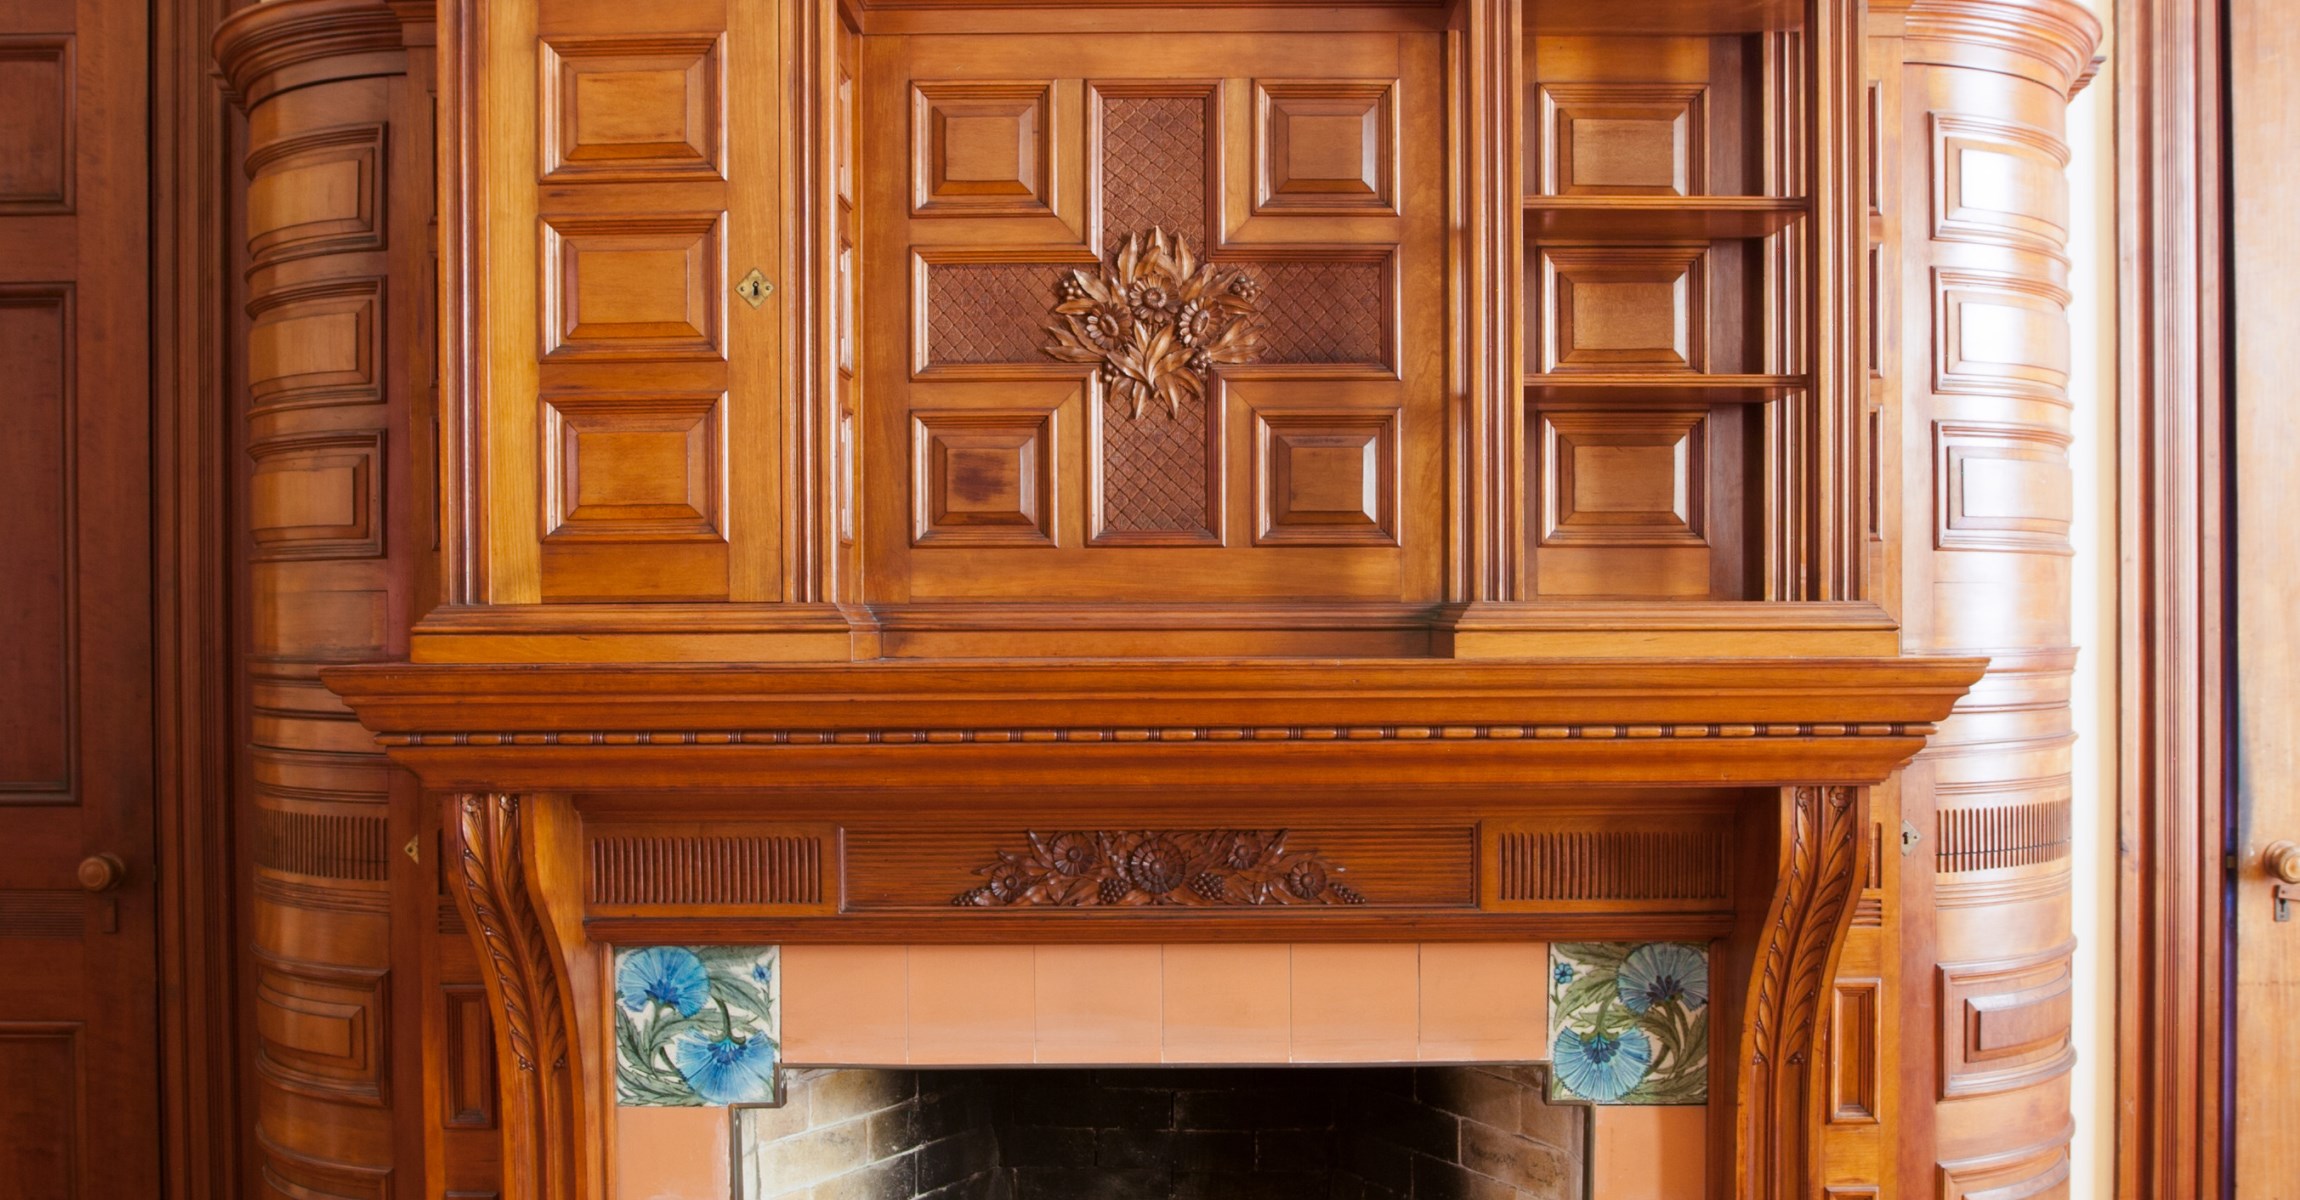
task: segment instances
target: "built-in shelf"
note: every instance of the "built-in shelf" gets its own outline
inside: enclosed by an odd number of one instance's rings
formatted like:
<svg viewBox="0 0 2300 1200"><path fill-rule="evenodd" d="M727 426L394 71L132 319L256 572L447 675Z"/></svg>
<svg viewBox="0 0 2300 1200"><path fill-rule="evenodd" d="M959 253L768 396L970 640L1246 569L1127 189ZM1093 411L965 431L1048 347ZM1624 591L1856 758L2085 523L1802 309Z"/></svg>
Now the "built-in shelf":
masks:
<svg viewBox="0 0 2300 1200"><path fill-rule="evenodd" d="M1628 241L1745 238L1762 237L1781 230L1804 215L1809 205L1801 198L1741 196L1574 196L1530 196L1525 202L1527 233L1538 239L1598 239Z"/></svg>
<svg viewBox="0 0 2300 1200"><path fill-rule="evenodd" d="M1525 375L1525 391L1528 398L1547 401L1572 400L1658 400L1697 403L1753 402L1778 398L1806 388L1808 379L1801 375L1699 374L1633 374L1557 373Z"/></svg>

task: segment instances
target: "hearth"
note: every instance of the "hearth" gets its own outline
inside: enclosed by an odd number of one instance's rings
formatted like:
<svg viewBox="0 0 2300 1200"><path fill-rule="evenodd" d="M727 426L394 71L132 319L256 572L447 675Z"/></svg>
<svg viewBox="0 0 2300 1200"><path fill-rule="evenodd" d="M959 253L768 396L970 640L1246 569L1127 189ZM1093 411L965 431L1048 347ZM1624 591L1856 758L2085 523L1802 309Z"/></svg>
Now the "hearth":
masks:
<svg viewBox="0 0 2300 1200"><path fill-rule="evenodd" d="M1586 1200L1591 1125L1588 1105L1547 1101L1547 1068L1542 1063L1408 1067L1137 1068L906 1070L858 1068L791 1071L782 1106L741 1110L737 1124L740 1200L1523 1200Z"/></svg>

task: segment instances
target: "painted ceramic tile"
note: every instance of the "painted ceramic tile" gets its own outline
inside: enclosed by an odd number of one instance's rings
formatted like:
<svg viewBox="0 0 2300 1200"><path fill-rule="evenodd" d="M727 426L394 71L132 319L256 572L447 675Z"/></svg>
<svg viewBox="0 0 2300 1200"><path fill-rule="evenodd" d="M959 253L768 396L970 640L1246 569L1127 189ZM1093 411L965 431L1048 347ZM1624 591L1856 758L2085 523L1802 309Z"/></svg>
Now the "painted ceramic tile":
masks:
<svg viewBox="0 0 2300 1200"><path fill-rule="evenodd" d="M1555 943L1551 944L1550 1031L1553 1057L1552 1100L1582 1099L1604 1104L1645 1105L1692 1105L1706 1103L1708 1068L1708 965L1705 945L1661 942L1657 943Z"/></svg>
<svg viewBox="0 0 2300 1200"><path fill-rule="evenodd" d="M778 947L618 947L615 958L615 999L618 1103L631 1106L691 1106L760 1103L773 1101L780 1028Z"/></svg>

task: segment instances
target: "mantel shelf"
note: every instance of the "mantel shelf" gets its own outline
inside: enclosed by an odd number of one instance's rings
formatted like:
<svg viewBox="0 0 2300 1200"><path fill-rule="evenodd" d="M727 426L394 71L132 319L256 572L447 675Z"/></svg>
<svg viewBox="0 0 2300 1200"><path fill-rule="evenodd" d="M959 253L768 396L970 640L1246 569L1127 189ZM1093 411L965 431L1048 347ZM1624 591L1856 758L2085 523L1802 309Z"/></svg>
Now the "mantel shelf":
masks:
<svg viewBox="0 0 2300 1200"><path fill-rule="evenodd" d="M1800 198L1732 196L1536 196L1525 201L1527 235L1538 240L1707 240L1763 237L1787 227L1808 212L1808 202Z"/></svg>
<svg viewBox="0 0 2300 1200"><path fill-rule="evenodd" d="M324 675L393 756L438 788L753 787L851 784L856 769L958 785L973 771L1014 785L1020 778L1170 784L1216 779L1249 763L1285 762L1302 788L1594 782L1876 782L1911 755L1986 666L1980 658L1456 661L1392 660L1087 661L740 666L384 664L331 668Z"/></svg>

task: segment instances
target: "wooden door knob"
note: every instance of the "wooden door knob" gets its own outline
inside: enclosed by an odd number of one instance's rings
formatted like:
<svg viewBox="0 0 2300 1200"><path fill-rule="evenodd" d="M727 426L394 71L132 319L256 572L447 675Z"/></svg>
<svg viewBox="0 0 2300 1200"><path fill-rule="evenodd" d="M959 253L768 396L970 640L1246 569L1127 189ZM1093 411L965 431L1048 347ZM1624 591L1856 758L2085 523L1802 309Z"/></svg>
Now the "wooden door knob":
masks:
<svg viewBox="0 0 2300 1200"><path fill-rule="evenodd" d="M2286 883L2300 885L2300 845L2290 841L2279 841L2268 845L2263 854L2263 866L2272 875Z"/></svg>
<svg viewBox="0 0 2300 1200"><path fill-rule="evenodd" d="M127 867L121 858L108 852L88 856L77 867L76 876L80 885L88 892L99 893L110 891L120 886L127 876Z"/></svg>

